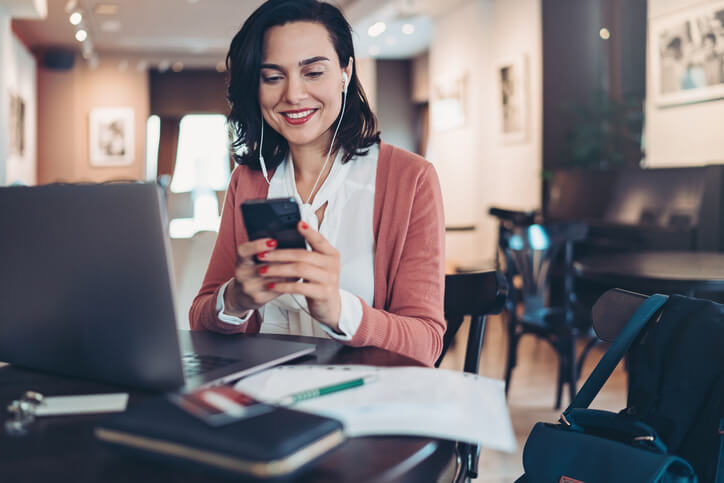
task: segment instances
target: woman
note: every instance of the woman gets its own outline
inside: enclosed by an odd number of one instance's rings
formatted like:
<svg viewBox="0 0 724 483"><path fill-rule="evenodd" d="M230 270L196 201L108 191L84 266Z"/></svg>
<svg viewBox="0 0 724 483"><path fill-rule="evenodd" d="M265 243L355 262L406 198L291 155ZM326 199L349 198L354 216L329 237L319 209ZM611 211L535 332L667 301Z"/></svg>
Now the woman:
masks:
<svg viewBox="0 0 724 483"><path fill-rule="evenodd" d="M350 26L336 7L316 0L268 0L251 15L233 40L228 54L230 121L234 129L237 168L232 175L226 196L219 233L202 287L190 310L191 328L231 333L279 333L333 338L351 346L377 346L432 365L440 353L445 325L443 317L444 267L444 223L439 181L432 165L419 157L380 141L374 118L356 74ZM293 197L298 201L303 216L298 228L311 250L277 249L275 239L248 240L239 206L247 199Z"/></svg>

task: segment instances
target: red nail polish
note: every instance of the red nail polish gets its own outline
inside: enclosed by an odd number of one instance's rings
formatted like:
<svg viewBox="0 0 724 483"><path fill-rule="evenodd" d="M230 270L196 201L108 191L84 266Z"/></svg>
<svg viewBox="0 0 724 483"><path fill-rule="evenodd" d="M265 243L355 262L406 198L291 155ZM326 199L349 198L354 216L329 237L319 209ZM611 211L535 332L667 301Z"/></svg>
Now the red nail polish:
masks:
<svg viewBox="0 0 724 483"><path fill-rule="evenodd" d="M275 285L275 283L269 283L265 286L270 290L273 289Z"/></svg>
<svg viewBox="0 0 724 483"><path fill-rule="evenodd" d="M268 271L268 267L266 266L259 268L258 273L260 274L264 274Z"/></svg>
<svg viewBox="0 0 724 483"><path fill-rule="evenodd" d="M309 228L309 226L306 222L302 222L301 224L301 228L305 230Z"/></svg>
<svg viewBox="0 0 724 483"><path fill-rule="evenodd" d="M257 254L257 258L262 259L266 257L264 256L266 256L268 252L262 252Z"/></svg>
<svg viewBox="0 0 724 483"><path fill-rule="evenodd" d="M277 246L277 241L273 239L271 239L267 241L266 244L268 247L273 248Z"/></svg>

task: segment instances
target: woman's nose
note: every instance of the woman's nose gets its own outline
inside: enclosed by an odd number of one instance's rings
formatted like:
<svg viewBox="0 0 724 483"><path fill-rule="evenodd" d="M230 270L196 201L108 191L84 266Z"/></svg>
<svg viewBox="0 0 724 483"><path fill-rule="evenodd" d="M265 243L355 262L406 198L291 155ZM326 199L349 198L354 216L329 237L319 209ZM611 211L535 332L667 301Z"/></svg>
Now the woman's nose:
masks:
<svg viewBox="0 0 724 483"><path fill-rule="evenodd" d="M294 76L289 76L287 84L285 94L285 96L288 102L294 104L298 103L304 99L307 95L303 80Z"/></svg>

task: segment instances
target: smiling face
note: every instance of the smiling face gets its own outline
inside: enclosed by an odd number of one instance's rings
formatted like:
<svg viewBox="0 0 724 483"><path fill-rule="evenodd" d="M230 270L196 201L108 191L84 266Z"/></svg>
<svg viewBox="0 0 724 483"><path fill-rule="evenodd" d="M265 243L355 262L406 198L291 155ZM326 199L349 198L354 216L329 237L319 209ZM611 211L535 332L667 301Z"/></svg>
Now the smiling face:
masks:
<svg viewBox="0 0 724 483"><path fill-rule="evenodd" d="M318 147L321 154L326 152L331 141L333 125L341 110L344 83L342 75L344 71L351 79L352 61L344 70L340 65L334 46L325 27L321 24L310 22L295 22L269 28L265 34L260 78L259 97L263 117L269 125L287 140L292 151L301 147Z"/></svg>

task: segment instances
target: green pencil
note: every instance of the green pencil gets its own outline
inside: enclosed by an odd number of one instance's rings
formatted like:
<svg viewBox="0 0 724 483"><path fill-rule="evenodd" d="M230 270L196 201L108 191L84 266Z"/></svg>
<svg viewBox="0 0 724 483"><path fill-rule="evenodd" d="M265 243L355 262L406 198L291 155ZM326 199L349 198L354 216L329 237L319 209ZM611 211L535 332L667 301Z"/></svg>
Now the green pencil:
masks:
<svg viewBox="0 0 724 483"><path fill-rule="evenodd" d="M374 375L367 376L326 386L314 389L303 391L289 395L279 400L277 404L282 406L294 404L301 401L326 395L353 388L372 382L378 378Z"/></svg>

